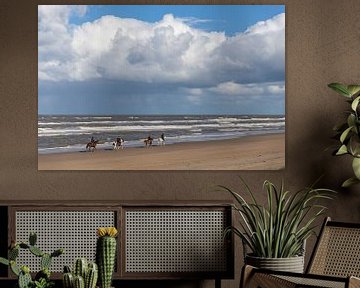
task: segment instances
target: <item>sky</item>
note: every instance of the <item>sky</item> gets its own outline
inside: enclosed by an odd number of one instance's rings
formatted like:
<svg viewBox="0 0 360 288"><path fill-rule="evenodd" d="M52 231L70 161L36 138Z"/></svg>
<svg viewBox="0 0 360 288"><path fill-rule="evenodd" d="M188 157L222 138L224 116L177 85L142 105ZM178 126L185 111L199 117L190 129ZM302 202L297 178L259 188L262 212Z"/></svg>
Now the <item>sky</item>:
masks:
<svg viewBox="0 0 360 288"><path fill-rule="evenodd" d="M87 6L60 5L38 5L38 114L136 115L209 114L233 115L252 114L285 114L285 7L281 5L94 5Z"/></svg>

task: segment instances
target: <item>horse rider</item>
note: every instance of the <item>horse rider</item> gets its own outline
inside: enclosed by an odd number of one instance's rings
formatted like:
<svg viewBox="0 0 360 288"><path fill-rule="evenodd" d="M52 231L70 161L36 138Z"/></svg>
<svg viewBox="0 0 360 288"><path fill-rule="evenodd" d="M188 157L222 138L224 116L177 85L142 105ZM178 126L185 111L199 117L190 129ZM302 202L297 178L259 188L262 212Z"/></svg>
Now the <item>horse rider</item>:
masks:
<svg viewBox="0 0 360 288"><path fill-rule="evenodd" d="M165 137L163 132L160 137L163 141L165 141Z"/></svg>

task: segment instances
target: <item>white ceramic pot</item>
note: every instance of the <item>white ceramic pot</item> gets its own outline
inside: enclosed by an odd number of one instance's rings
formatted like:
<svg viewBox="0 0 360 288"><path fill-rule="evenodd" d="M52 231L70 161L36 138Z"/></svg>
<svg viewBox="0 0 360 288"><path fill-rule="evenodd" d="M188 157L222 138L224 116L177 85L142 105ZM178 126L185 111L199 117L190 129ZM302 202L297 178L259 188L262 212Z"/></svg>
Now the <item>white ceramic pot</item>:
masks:
<svg viewBox="0 0 360 288"><path fill-rule="evenodd" d="M264 269L266 269L278 271L282 271L302 273L304 272L304 256L298 256L286 258L271 258L255 257L250 255L246 255L245 259L245 263L252 266Z"/></svg>

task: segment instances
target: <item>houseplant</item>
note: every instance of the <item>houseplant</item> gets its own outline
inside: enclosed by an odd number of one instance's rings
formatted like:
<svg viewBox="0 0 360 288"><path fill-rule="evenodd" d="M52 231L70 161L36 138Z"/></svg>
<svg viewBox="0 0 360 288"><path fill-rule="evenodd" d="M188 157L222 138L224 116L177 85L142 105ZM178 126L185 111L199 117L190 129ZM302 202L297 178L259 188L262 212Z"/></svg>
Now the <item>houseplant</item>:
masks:
<svg viewBox="0 0 360 288"><path fill-rule="evenodd" d="M8 253L8 259L0 257L0 263L10 266L11 270L18 278L18 288L51 288L54 284L50 279L51 274L49 269L53 258L59 256L63 254L63 249L58 249L49 254L44 252L36 246L37 239L37 235L34 233L30 233L29 239L29 243L20 242L20 243L13 242L10 247ZM40 265L41 269L35 276L34 281L31 276L29 267L25 265L21 266L16 262L20 249L28 250L32 254L40 258Z"/></svg>
<svg viewBox="0 0 360 288"><path fill-rule="evenodd" d="M250 197L252 201L247 201L243 196L229 188L220 185L220 187L231 194L237 203L232 206L240 215L239 227L232 226L226 229L226 234L232 232L241 238L245 247L249 248L252 253L245 255L245 263L254 266L274 270L282 270L294 272L303 272L304 260L304 243L314 232L316 219L324 213L326 207L317 203L320 199L330 199L334 191L326 189L305 188L295 193L290 193L290 191L285 191L283 183L279 190L274 184L267 180L263 183L267 194L267 201L266 206L260 204L247 184L242 180L244 184L246 192Z"/></svg>
<svg viewBox="0 0 360 288"><path fill-rule="evenodd" d="M98 268L96 263L90 262L85 258L79 258L75 260L73 272L69 266L65 266L63 275L62 279L64 288L95 288L97 283L98 275Z"/></svg>
<svg viewBox="0 0 360 288"><path fill-rule="evenodd" d="M360 101L360 85L346 85L339 83L332 83L327 86L339 94L345 97L351 108L347 112L347 118L345 122L338 125L333 129L337 132L337 137L339 140L339 146L334 153L336 156L343 155L350 155L352 158L352 168L355 175L343 182L342 186L345 187L360 183L360 113L359 103Z"/></svg>
<svg viewBox="0 0 360 288"><path fill-rule="evenodd" d="M101 227L97 229L98 240L97 238L96 253L96 261L98 266L99 278L99 288L111 288L112 277L114 269L116 254L116 245L117 247L116 237L118 233L117 229L114 227Z"/></svg>

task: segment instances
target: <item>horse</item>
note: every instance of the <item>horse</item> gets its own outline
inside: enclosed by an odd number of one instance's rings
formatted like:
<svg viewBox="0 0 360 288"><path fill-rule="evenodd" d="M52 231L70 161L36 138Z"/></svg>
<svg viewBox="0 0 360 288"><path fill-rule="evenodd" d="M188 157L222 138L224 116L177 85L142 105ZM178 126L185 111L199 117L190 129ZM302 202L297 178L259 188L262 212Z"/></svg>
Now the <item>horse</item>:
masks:
<svg viewBox="0 0 360 288"><path fill-rule="evenodd" d="M153 138L149 137L144 140L145 146L145 147L149 147L152 146Z"/></svg>
<svg viewBox="0 0 360 288"><path fill-rule="evenodd" d="M160 137L157 139L158 145L159 146L165 146L165 137Z"/></svg>
<svg viewBox="0 0 360 288"><path fill-rule="evenodd" d="M94 152L96 148L96 144L97 145L99 141L97 140L95 141L94 141L87 143L86 148L86 150L90 152L90 151L93 152Z"/></svg>
<svg viewBox="0 0 360 288"><path fill-rule="evenodd" d="M117 138L115 142L113 142L113 149L115 150L124 149L124 142L125 142L123 138Z"/></svg>

